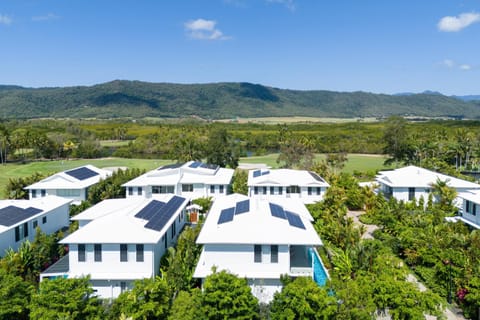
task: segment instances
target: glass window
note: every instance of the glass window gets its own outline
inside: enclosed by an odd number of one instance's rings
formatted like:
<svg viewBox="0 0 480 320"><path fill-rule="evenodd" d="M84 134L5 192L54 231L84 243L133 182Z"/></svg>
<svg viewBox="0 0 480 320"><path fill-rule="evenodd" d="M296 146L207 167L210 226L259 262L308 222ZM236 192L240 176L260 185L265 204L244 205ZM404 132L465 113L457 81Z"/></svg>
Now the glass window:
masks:
<svg viewBox="0 0 480 320"><path fill-rule="evenodd" d="M101 262L102 260L102 245L100 244L94 244L94 261L97 262Z"/></svg>
<svg viewBox="0 0 480 320"><path fill-rule="evenodd" d="M120 282L120 286L121 292L122 294L125 290L126 292L126 282L122 282L124 281Z"/></svg>
<svg viewBox="0 0 480 320"><path fill-rule="evenodd" d="M41 197L45 197L46 195L46 191L47 190L43 189L41 191Z"/></svg>
<svg viewBox="0 0 480 320"><path fill-rule="evenodd" d="M282 195L283 193L283 187L279 187L278 189L279 195Z"/></svg>
<svg viewBox="0 0 480 320"><path fill-rule="evenodd" d="M15 227L15 240L16 242L20 241L20 226L16 226L18 227Z"/></svg>
<svg viewBox="0 0 480 320"><path fill-rule="evenodd" d="M36 220L34 220L33 223L33 229L36 229L38 225L38 221Z"/></svg>
<svg viewBox="0 0 480 320"><path fill-rule="evenodd" d="M127 262L128 260L128 245L126 244L120 244L120 261L123 262Z"/></svg>
<svg viewBox="0 0 480 320"><path fill-rule="evenodd" d="M85 248L85 244L78 244L78 261L80 262L84 262L86 261Z"/></svg>
<svg viewBox="0 0 480 320"><path fill-rule="evenodd" d="M32 198L36 198L36 191L38 190L33 189L31 190Z"/></svg>
<svg viewBox="0 0 480 320"><path fill-rule="evenodd" d="M128 195L133 195L133 187L128 187Z"/></svg>
<svg viewBox="0 0 480 320"><path fill-rule="evenodd" d="M410 201L414 200L415 196L415 188L408 188L408 200Z"/></svg>
<svg viewBox="0 0 480 320"><path fill-rule="evenodd" d="M143 262L144 260L144 245L142 244L137 244L136 247L136 261L139 262Z"/></svg>
<svg viewBox="0 0 480 320"><path fill-rule="evenodd" d="M193 184L182 184L182 192L193 192Z"/></svg>
<svg viewBox="0 0 480 320"><path fill-rule="evenodd" d="M286 192L288 194L296 193L300 193L300 187L298 186L288 186Z"/></svg>
<svg viewBox="0 0 480 320"><path fill-rule="evenodd" d="M216 186L212 185L210 187L210 193L215 193L215 187Z"/></svg>
<svg viewBox="0 0 480 320"><path fill-rule="evenodd" d="M28 222L27 222L23 224L23 229L24 235L23 233L25 239L26 238L28 237L28 232L29 234L28 229Z"/></svg>
<svg viewBox="0 0 480 320"><path fill-rule="evenodd" d="M312 190L313 188L312 187L308 187L308 195L312 195Z"/></svg>
<svg viewBox="0 0 480 320"><path fill-rule="evenodd" d="M317 195L321 195L321 187L317 187L316 190L317 188L316 193L317 191Z"/></svg>
<svg viewBox="0 0 480 320"><path fill-rule="evenodd" d="M271 195L275 194L274 188L275 189L272 185L270 188L270 193Z"/></svg>
<svg viewBox="0 0 480 320"><path fill-rule="evenodd" d="M224 193L224 187L225 186L221 185L219 187L219 193Z"/></svg>
<svg viewBox="0 0 480 320"><path fill-rule="evenodd" d="M142 187L137 187L137 193L138 195L142 195Z"/></svg>
<svg viewBox="0 0 480 320"><path fill-rule="evenodd" d="M271 263L278 263L278 245L271 245Z"/></svg>
<svg viewBox="0 0 480 320"><path fill-rule="evenodd" d="M48 223L47 222L47 216L43 216L42 219L42 224Z"/></svg>
<svg viewBox="0 0 480 320"><path fill-rule="evenodd" d="M258 194L258 187L256 186L254 186L254 194Z"/></svg>
<svg viewBox="0 0 480 320"><path fill-rule="evenodd" d="M262 246L260 245L254 245L254 262L257 263L261 263L262 261Z"/></svg>
<svg viewBox="0 0 480 320"><path fill-rule="evenodd" d="M174 186L152 186L152 193L157 194L163 194L170 193L174 193Z"/></svg>
<svg viewBox="0 0 480 320"><path fill-rule="evenodd" d="M79 197L81 192L80 193L80 189L58 189L57 192L57 196L66 197Z"/></svg>
<svg viewBox="0 0 480 320"><path fill-rule="evenodd" d="M267 188L265 185L262 189L262 194L267 194Z"/></svg>

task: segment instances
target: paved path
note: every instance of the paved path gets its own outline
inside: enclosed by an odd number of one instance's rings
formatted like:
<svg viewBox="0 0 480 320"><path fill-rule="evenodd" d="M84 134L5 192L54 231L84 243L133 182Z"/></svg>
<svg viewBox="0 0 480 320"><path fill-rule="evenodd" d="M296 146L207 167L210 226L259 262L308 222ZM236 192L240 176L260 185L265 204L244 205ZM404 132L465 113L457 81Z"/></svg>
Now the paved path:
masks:
<svg viewBox="0 0 480 320"><path fill-rule="evenodd" d="M362 239L373 239L373 232L379 228L375 225L369 225L362 223L359 219L360 214L361 215L365 213L362 211L348 211L347 216L352 218L355 224L365 227L366 229L365 233L362 235ZM444 311L444 315L447 320L465 320L461 310L452 306L447 306ZM427 290L424 284L419 281L412 273L407 276L407 281L415 284L422 293ZM425 319L430 320L438 319L435 316L425 315ZM383 318L376 318L379 319L385 319Z"/></svg>

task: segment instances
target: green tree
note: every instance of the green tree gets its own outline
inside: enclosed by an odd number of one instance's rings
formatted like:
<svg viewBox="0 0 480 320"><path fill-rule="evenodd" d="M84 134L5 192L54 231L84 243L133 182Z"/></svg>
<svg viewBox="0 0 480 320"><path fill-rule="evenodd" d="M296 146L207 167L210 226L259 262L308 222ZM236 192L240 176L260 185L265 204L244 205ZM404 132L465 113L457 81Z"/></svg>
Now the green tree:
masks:
<svg viewBox="0 0 480 320"><path fill-rule="evenodd" d="M456 209L454 205L454 201L457 195L457 191L453 188L448 186L448 180L443 181L439 179L437 179L436 183L432 184L432 192L435 197L436 203L441 210L447 213L453 213Z"/></svg>
<svg viewBox="0 0 480 320"><path fill-rule="evenodd" d="M159 319L165 319L168 315L170 300L170 291L166 280L157 276L155 279L148 278L135 281L132 290L126 291L119 295L112 306L111 315L113 319L117 319L122 315L136 319L148 320Z"/></svg>
<svg viewBox="0 0 480 320"><path fill-rule="evenodd" d="M2 268L0 268L0 319L11 320L17 320L28 319L28 307L30 302L30 298L33 291L33 286L23 280L22 278L7 272Z"/></svg>
<svg viewBox="0 0 480 320"><path fill-rule="evenodd" d="M239 169L237 168L233 177L232 188L232 192L247 195L248 193L248 184L247 186L248 180L248 171Z"/></svg>
<svg viewBox="0 0 480 320"><path fill-rule="evenodd" d="M175 299L172 304L168 318L168 320L198 320L205 319L202 303L202 292L198 289L194 289L190 291L180 291Z"/></svg>
<svg viewBox="0 0 480 320"><path fill-rule="evenodd" d="M385 129L383 137L386 145L383 152L391 157L384 162L387 164L395 163L398 167L398 163L406 161L408 158L408 153L410 149L409 142L408 132L406 127L408 122L403 118L399 116L392 116L386 120L385 125Z"/></svg>
<svg viewBox="0 0 480 320"><path fill-rule="evenodd" d="M216 128L211 131L208 136L207 144L206 148L207 154L207 162L211 164L215 164L224 167L237 168L240 154L240 148L239 143L235 141L225 128Z"/></svg>
<svg viewBox="0 0 480 320"><path fill-rule="evenodd" d="M30 306L30 319L83 319L99 319L102 311L98 298L92 294L94 293L88 278L81 278L67 279L60 278L53 280L45 280L41 282L38 292L33 294Z"/></svg>
<svg viewBox="0 0 480 320"><path fill-rule="evenodd" d="M180 162L197 161L201 161L204 156L204 152L202 143L199 137L186 128L182 128L182 133L174 140L173 152L171 158Z"/></svg>
<svg viewBox="0 0 480 320"><path fill-rule="evenodd" d="M253 295L246 279L242 279L223 270L224 271L214 273L205 278L203 286L203 296L202 303L207 319L258 319L258 300Z"/></svg>
<svg viewBox="0 0 480 320"><path fill-rule="evenodd" d="M25 190L25 186L26 187L45 178L45 175L37 172L27 177L13 178L9 179L7 184L5 187L5 193L9 199L28 199L28 190Z"/></svg>
<svg viewBox="0 0 480 320"><path fill-rule="evenodd" d="M335 316L337 305L336 300L333 296L329 296L325 288L320 288L310 277L299 277L285 286L284 286L281 292L275 293L274 298L272 302L270 315L272 320L283 319L287 320L302 319L331 319Z"/></svg>

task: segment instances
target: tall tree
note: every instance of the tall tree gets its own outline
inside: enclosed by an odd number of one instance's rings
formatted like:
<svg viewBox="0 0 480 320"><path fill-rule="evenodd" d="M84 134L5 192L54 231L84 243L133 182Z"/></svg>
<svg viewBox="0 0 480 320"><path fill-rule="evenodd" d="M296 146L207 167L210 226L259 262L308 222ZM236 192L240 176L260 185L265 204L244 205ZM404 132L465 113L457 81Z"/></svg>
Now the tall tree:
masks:
<svg viewBox="0 0 480 320"><path fill-rule="evenodd" d="M209 163L218 165L222 167L226 167L237 168L240 155L240 148L239 143L235 141L225 128L215 128L209 133L206 150L207 150L207 162Z"/></svg>
<svg viewBox="0 0 480 320"><path fill-rule="evenodd" d="M386 145L383 152L391 157L385 161L387 164L394 163L398 166L398 163L406 161L408 158L409 147L408 140L408 132L406 127L407 121L403 118L399 116L392 116L386 120L385 124L384 139Z"/></svg>
<svg viewBox="0 0 480 320"><path fill-rule="evenodd" d="M11 320L17 320L28 319L28 306L30 302L30 297L33 291L33 286L26 282L20 277L9 273L2 268L0 268L0 319Z"/></svg>

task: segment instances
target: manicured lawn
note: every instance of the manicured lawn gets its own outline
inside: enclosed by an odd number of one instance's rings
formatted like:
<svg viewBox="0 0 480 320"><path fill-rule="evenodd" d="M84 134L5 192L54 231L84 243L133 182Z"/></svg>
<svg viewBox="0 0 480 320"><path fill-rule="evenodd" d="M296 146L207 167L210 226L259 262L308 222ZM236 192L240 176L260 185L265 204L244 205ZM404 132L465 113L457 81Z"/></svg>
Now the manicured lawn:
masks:
<svg viewBox="0 0 480 320"><path fill-rule="evenodd" d="M174 162L171 160L145 159L104 158L102 159L66 160L33 162L25 164L14 164L0 165L0 199L5 198L4 190L9 178L16 178L29 176L36 172L47 174L51 174L87 164L91 164L99 168L112 167L119 167L138 168L148 170ZM368 155L350 154L344 170L351 173L355 170L362 171L368 171L384 169L387 168L383 165L384 157L379 155ZM246 157L239 159L243 163L264 163L273 168L278 168L279 164L276 161L278 154L269 154L264 156ZM324 159L324 155L317 154L316 159L318 161Z"/></svg>

